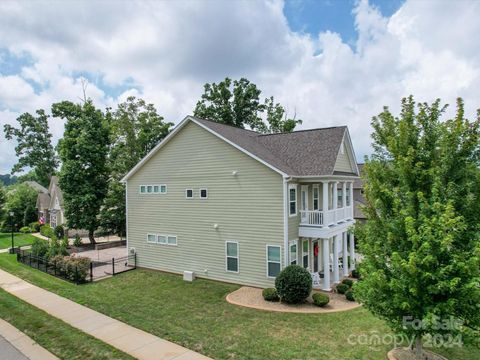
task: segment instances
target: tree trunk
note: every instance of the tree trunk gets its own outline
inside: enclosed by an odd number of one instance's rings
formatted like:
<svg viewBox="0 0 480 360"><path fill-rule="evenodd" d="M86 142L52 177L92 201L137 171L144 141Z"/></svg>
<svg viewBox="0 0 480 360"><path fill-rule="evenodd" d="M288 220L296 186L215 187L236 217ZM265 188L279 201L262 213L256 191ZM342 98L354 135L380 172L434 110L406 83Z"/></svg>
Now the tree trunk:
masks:
<svg viewBox="0 0 480 360"><path fill-rule="evenodd" d="M415 340L415 358L418 359L422 359L423 349L422 336L418 334Z"/></svg>
<svg viewBox="0 0 480 360"><path fill-rule="evenodd" d="M94 238L94 230L89 230L89 239L91 244L96 244L96 242Z"/></svg>

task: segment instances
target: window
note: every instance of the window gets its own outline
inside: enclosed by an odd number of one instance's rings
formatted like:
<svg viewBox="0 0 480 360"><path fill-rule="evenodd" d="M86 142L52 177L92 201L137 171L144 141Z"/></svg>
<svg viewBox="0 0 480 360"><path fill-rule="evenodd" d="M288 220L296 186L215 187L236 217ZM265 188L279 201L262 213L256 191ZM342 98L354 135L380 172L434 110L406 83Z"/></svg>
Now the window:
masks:
<svg viewBox="0 0 480 360"><path fill-rule="evenodd" d="M290 185L289 188L289 212L290 216L294 216L297 215L297 189L296 185Z"/></svg>
<svg viewBox="0 0 480 360"><path fill-rule="evenodd" d="M350 188L352 185L350 184L347 190L345 195L346 197L346 202L347 206L348 206L352 205L350 203Z"/></svg>
<svg viewBox="0 0 480 360"><path fill-rule="evenodd" d="M230 272L239 272L239 260L238 243L236 242L226 242L226 270Z"/></svg>
<svg viewBox="0 0 480 360"><path fill-rule="evenodd" d="M140 188L140 193L145 193L146 191L146 186L145 185L141 185Z"/></svg>
<svg viewBox="0 0 480 360"><path fill-rule="evenodd" d="M168 237L167 235L167 241L168 245L177 245L177 238L178 237L174 236L169 235Z"/></svg>
<svg viewBox="0 0 480 360"><path fill-rule="evenodd" d="M303 266L306 270L309 266L309 247L308 240L304 240L302 244L302 252Z"/></svg>
<svg viewBox="0 0 480 360"><path fill-rule="evenodd" d="M208 198L208 190L206 188L202 188L201 190L200 188L200 197L201 199L205 199Z"/></svg>
<svg viewBox="0 0 480 360"><path fill-rule="evenodd" d="M280 273L281 267L281 250L280 246L277 246L267 245L267 276L270 277L275 277Z"/></svg>
<svg viewBox="0 0 480 360"><path fill-rule="evenodd" d="M158 235L158 243L161 244L167 244L167 237L164 235Z"/></svg>
<svg viewBox="0 0 480 360"><path fill-rule="evenodd" d="M160 194L158 193L165 194L167 191L167 186L165 185L140 185L140 193L143 194L147 193L150 194Z"/></svg>
<svg viewBox="0 0 480 360"><path fill-rule="evenodd" d="M158 185L154 185L154 187L152 188L154 188L153 192L155 193L159 193L159 186Z"/></svg>
<svg viewBox="0 0 480 360"><path fill-rule="evenodd" d="M148 243L152 243L164 245L177 245L177 237L174 235L169 235L151 234L147 234L147 241Z"/></svg>
<svg viewBox="0 0 480 360"><path fill-rule="evenodd" d="M319 189L318 185L313 187L313 210L318 210L319 208Z"/></svg>
<svg viewBox="0 0 480 360"><path fill-rule="evenodd" d="M337 192L337 201L338 207L344 206L343 205L343 189L338 189Z"/></svg>
<svg viewBox="0 0 480 360"><path fill-rule="evenodd" d="M150 243L156 243L157 241L157 236L154 234L147 234L147 242Z"/></svg>
<svg viewBox="0 0 480 360"><path fill-rule="evenodd" d="M147 193L152 193L153 189L154 188L150 185L148 185L147 188Z"/></svg>
<svg viewBox="0 0 480 360"><path fill-rule="evenodd" d="M160 193L164 194L167 193L167 186L165 185L160 185Z"/></svg>
<svg viewBox="0 0 480 360"><path fill-rule="evenodd" d="M186 189L185 194L186 198L188 199L192 199L193 197L193 189Z"/></svg>
<svg viewBox="0 0 480 360"><path fill-rule="evenodd" d="M297 264L297 244L296 242L290 244L290 249L289 253L290 257L290 264L293 265Z"/></svg>

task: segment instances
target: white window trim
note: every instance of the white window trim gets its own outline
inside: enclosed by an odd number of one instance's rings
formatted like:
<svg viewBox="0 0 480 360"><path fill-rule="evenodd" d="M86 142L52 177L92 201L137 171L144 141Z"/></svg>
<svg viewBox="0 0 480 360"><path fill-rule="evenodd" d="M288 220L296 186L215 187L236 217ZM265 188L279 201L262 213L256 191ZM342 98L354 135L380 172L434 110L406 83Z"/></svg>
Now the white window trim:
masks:
<svg viewBox="0 0 480 360"><path fill-rule="evenodd" d="M151 244L155 244L158 243L158 238L156 234L148 233L147 234L147 243ZM149 241L149 237L152 236L156 239L152 242L153 241Z"/></svg>
<svg viewBox="0 0 480 360"><path fill-rule="evenodd" d="M178 239L177 235L168 234L159 234L147 233L147 243L152 244L154 244L166 246L177 246L178 244ZM175 237L177 243L173 244L168 243L168 237ZM165 238L167 242L163 243L162 244L159 240L159 237L165 237ZM149 236L153 236L155 237L155 241L153 242L148 240Z"/></svg>
<svg viewBox="0 0 480 360"><path fill-rule="evenodd" d="M294 217L298 215L298 191L297 184L289 184L288 189L288 209L289 217ZM293 214L290 213L290 209L291 203L292 202L290 198L290 191L291 189L295 189L295 213Z"/></svg>
<svg viewBox="0 0 480 360"><path fill-rule="evenodd" d="M296 253L295 264L298 265L298 239L294 240L289 243L289 265L292 265L291 251L291 247L294 245L296 245Z"/></svg>
<svg viewBox="0 0 480 360"><path fill-rule="evenodd" d="M308 240L302 240L302 261L301 266L305 268L304 265L304 257L307 256L307 265L306 269L309 269L310 267L310 245ZM304 252L304 245L305 241L307 244L307 248L308 246L307 252Z"/></svg>
<svg viewBox="0 0 480 360"><path fill-rule="evenodd" d="M188 188L186 189L185 190L185 198L188 199L194 199L194 192L192 188ZM187 196L188 191L191 191L192 192L192 196L190 197Z"/></svg>
<svg viewBox="0 0 480 360"><path fill-rule="evenodd" d="M266 247L266 274L267 278L271 279L275 279L277 277L275 276L270 276L268 273L268 266L269 262L274 263L278 263L275 261L269 261L268 258L268 248L271 247L276 247L280 249L280 261L278 262L280 265L280 273L282 270L282 249L280 245L271 245L267 244Z"/></svg>
<svg viewBox="0 0 480 360"><path fill-rule="evenodd" d="M320 185L316 184L312 186L312 208L314 211L318 211L320 207L320 201L319 203L320 193L319 186ZM317 207L315 210L315 200L317 200ZM315 198L315 190L317 190L317 198Z"/></svg>
<svg viewBox="0 0 480 360"><path fill-rule="evenodd" d="M168 188L166 184L141 184L143 185L139 185L139 194L142 195L163 195L167 194L168 190ZM149 193L147 190L149 186L152 188L152 192ZM154 192L154 187L158 187L159 191L158 192ZM161 192L161 188L162 186L165 187L165 192ZM143 187L145 188L145 192L142 192L141 189Z"/></svg>
<svg viewBox="0 0 480 360"><path fill-rule="evenodd" d="M167 241L166 245L165 243L164 245L171 246L177 246L178 244L178 240L177 235L167 234L166 236L165 234ZM168 237L175 237L175 244L170 244L168 241Z"/></svg>
<svg viewBox="0 0 480 360"><path fill-rule="evenodd" d="M236 241L226 241L225 244L225 268L226 272L233 273L239 273L240 268L239 253L239 243ZM228 243L233 243L237 245L237 255L236 257L228 255ZM228 258L236 258L237 260L237 271L229 270L228 269Z"/></svg>
<svg viewBox="0 0 480 360"><path fill-rule="evenodd" d="M199 198L202 199L208 199L208 188L204 187L200 188L199 189ZM202 197L201 194L202 190L205 190L207 194L207 196L206 197Z"/></svg>

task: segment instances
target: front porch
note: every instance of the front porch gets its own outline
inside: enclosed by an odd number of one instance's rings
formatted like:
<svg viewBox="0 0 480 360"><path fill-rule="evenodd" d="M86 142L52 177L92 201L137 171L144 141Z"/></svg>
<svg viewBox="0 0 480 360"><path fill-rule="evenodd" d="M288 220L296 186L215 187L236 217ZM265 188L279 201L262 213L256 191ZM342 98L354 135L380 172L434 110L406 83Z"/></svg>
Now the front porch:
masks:
<svg viewBox="0 0 480 360"><path fill-rule="evenodd" d="M312 279L312 284L315 289L320 289L326 291L330 291L334 285L339 283L342 279L348 277L351 271L355 269L355 242L354 235L345 230L337 233L331 237L323 238L304 237L290 243L291 264L297 264L304 267L311 273Z"/></svg>

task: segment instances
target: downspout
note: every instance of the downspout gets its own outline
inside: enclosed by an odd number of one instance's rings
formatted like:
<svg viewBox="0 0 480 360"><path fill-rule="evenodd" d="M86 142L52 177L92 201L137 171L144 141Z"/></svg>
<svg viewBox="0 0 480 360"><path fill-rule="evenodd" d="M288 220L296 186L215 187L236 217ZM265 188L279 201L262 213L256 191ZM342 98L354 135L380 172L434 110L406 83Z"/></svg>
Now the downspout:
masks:
<svg viewBox="0 0 480 360"><path fill-rule="evenodd" d="M284 195L283 193L284 203L284 267L288 266L289 250L289 230L288 225L289 221L288 210L288 183L291 179L291 177L288 177L284 176L283 179Z"/></svg>

